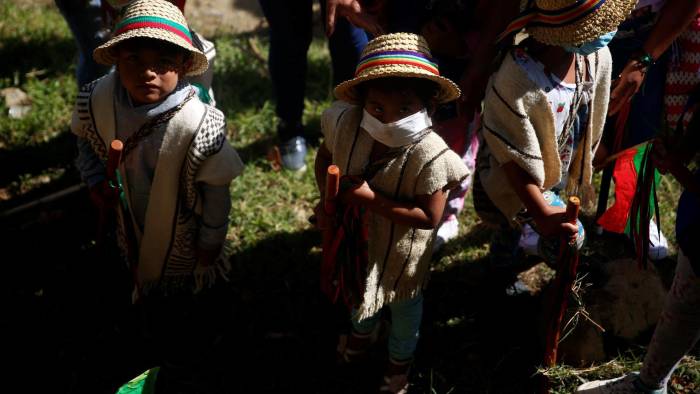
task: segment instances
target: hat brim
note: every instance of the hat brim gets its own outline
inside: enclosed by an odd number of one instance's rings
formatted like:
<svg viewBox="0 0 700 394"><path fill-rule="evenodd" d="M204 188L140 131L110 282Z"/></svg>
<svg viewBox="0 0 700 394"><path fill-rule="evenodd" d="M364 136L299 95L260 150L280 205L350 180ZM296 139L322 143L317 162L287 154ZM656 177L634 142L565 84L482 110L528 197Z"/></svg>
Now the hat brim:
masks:
<svg viewBox="0 0 700 394"><path fill-rule="evenodd" d="M110 65L116 64L117 60L117 55L114 50L117 44L126 40L134 38L151 38L166 41L182 48L192 53L192 63L187 71L185 75L189 76L202 74L208 69L208 61L206 57L203 53L183 39L175 35L164 32L160 29L150 28L140 28L125 32L114 37L104 44L96 48L93 52L93 57L99 64Z"/></svg>
<svg viewBox="0 0 700 394"><path fill-rule="evenodd" d="M637 0L607 0L597 11L589 16L569 25L563 27L541 26L528 26L526 29L527 33L534 39L544 44L560 46L565 45L572 45L577 46L593 40L605 34L616 30L620 23L626 19L635 7Z"/></svg>
<svg viewBox="0 0 700 394"><path fill-rule="evenodd" d="M440 76L419 72L403 70L391 70L391 67L385 67L377 72L369 73L341 83L335 87L334 94L337 99L352 103L358 103L361 101L357 91L357 87L360 83L379 78L403 77L410 78L419 78L429 80L434 82L440 87L436 97L437 103L444 103L452 101L458 98L461 94L459 87L449 79Z"/></svg>

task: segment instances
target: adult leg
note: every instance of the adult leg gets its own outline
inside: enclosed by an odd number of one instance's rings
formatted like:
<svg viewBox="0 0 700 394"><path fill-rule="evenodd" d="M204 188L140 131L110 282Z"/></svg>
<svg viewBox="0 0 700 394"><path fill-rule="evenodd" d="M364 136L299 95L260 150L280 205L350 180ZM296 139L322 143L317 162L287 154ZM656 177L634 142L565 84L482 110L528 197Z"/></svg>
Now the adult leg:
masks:
<svg viewBox="0 0 700 394"><path fill-rule="evenodd" d="M647 352L640 375L641 381L647 386L654 388L666 387L667 383L681 358L693 347L700 337L700 280L692 270L689 260L679 248L677 268L673 283L667 297L665 305Z"/></svg>
<svg viewBox="0 0 700 394"><path fill-rule="evenodd" d="M94 61L92 53L95 48L106 41L108 32L103 28L101 15L100 0L81 1L77 0L55 0L55 3L59 9L67 23L73 35L78 47L79 57L77 68L77 77L78 85L81 86L94 80L105 74L110 68Z"/></svg>
<svg viewBox="0 0 700 394"><path fill-rule="evenodd" d="M306 151L302 121L302 117L304 105L305 85L307 70L307 52L311 41L312 27L312 0L295 0L291 1L273 0L260 0L260 4L270 27L269 67L276 104L276 113L279 119L277 134L280 141L279 146L283 167L293 170L300 170L304 168L304 159Z"/></svg>

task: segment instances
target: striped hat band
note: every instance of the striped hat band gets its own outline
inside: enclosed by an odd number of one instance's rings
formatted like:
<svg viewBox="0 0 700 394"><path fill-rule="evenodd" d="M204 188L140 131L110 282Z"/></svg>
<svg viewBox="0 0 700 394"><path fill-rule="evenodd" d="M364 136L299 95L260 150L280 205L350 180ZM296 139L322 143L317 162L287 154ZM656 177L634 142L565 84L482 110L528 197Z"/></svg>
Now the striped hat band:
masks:
<svg viewBox="0 0 700 394"><path fill-rule="evenodd" d="M154 16L138 16L125 19L118 23L115 27L115 36L131 30L146 28L151 28L164 30L175 34L191 44L192 44L192 37L188 28L176 22L165 18Z"/></svg>
<svg viewBox="0 0 700 394"><path fill-rule="evenodd" d="M498 39L499 41L509 35L526 27L538 26L553 27L561 27L572 24L586 17L600 8L607 0L577 0L572 4L561 9L547 10L539 8L535 5L527 9L516 19L508 25L504 32L502 32Z"/></svg>
<svg viewBox="0 0 700 394"><path fill-rule="evenodd" d="M429 72L437 76L440 75L437 64L420 52L402 50L400 51L395 50L391 51L380 51L371 53L360 59L355 72L356 78L364 71L370 68L378 66L395 65L405 65L417 67Z"/></svg>

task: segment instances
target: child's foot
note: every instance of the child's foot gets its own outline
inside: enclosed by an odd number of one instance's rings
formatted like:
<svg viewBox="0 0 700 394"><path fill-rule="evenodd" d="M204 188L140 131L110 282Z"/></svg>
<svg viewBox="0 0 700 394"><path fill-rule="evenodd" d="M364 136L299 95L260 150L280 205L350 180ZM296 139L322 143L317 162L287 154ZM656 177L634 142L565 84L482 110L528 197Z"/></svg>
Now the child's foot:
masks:
<svg viewBox="0 0 700 394"><path fill-rule="evenodd" d="M433 245L433 253L437 252L448 242L452 239L456 238L459 233L459 223L457 218L455 215L451 215L442 222L437 231L436 238Z"/></svg>
<svg viewBox="0 0 700 394"><path fill-rule="evenodd" d="M412 360L396 361L390 358L385 374L383 378L383 382L380 388L380 393L406 394L408 391L408 376Z"/></svg>
<svg viewBox="0 0 700 394"><path fill-rule="evenodd" d="M584 384L578 387L576 393L592 394L666 394L666 389L647 389L640 380L638 373L632 373L625 376L613 379L592 381Z"/></svg>

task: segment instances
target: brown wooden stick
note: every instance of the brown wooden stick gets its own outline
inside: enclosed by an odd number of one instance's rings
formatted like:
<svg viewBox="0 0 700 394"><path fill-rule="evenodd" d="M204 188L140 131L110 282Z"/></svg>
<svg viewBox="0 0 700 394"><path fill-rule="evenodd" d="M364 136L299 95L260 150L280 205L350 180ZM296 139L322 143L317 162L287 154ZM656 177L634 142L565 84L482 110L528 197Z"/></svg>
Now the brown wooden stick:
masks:
<svg viewBox="0 0 700 394"><path fill-rule="evenodd" d="M110 144L106 166L106 179L112 188L118 188L118 181L116 173L121 160L123 149L123 143L119 140L115 139ZM107 223L109 220L110 212L107 212L112 209L102 205L99 212L98 224L96 242L98 248L102 249L107 230ZM119 192L115 189L111 189L117 196Z"/></svg>
<svg viewBox="0 0 700 394"><path fill-rule="evenodd" d="M556 275L553 286L553 294L549 317L547 318L547 322L545 342L544 367L552 367L556 364L558 343L560 339L562 322L567 309L567 304L576 275L578 263L578 251L575 237L573 240L567 239L562 239ZM566 222L576 225L577 220L580 208L580 199L572 195L568 200L565 218Z"/></svg>
<svg viewBox="0 0 700 394"><path fill-rule="evenodd" d="M116 171L120 163L123 150L123 144L121 140L115 139L110 144L106 168L106 173L107 179L111 182L116 182Z"/></svg>
<svg viewBox="0 0 700 394"><path fill-rule="evenodd" d="M325 193L324 200L324 211L329 215L334 214L336 210L336 199L339 191L340 169L335 165L330 165L327 170L326 181Z"/></svg>

